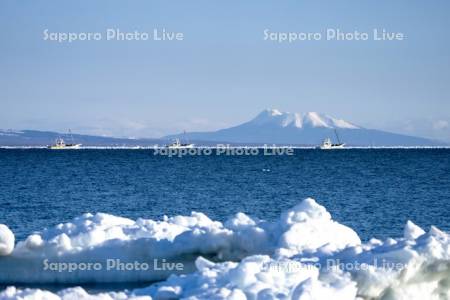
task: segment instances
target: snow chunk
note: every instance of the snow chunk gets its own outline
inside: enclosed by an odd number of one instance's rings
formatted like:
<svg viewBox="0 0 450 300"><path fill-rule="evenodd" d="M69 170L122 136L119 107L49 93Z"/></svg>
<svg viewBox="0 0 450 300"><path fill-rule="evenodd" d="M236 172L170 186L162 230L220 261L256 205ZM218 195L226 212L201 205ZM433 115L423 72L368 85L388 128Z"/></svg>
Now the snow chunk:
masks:
<svg viewBox="0 0 450 300"><path fill-rule="evenodd" d="M29 249L37 249L43 246L44 242L42 238L39 234L32 234L26 239L25 243L25 247Z"/></svg>
<svg viewBox="0 0 450 300"><path fill-rule="evenodd" d="M409 240L413 240L416 239L422 235L425 234L425 231L421 228L409 220L408 220L404 229L404 238Z"/></svg>
<svg viewBox="0 0 450 300"><path fill-rule="evenodd" d="M12 232L6 225L0 224L0 256L6 256L11 254L14 248L15 238L14 234Z"/></svg>
<svg viewBox="0 0 450 300"><path fill-rule="evenodd" d="M0 281L6 283L22 282L39 283L54 282L76 284L84 282L123 282L163 280L176 271L170 270L132 270L125 273L115 269L103 272L92 270L76 272L54 272L44 269L44 262L101 264L104 270L108 260L119 260L124 263L142 262L154 266L154 259L175 263L182 263L185 268L178 273L187 273L195 270L195 261L200 255L216 261L238 261L248 256L257 254L274 255L280 257L318 251L319 247L323 253L331 253L352 245L360 244L360 240L354 231L332 220L328 211L312 199L306 199L295 207L282 214L279 220L272 223L252 218L243 213L238 213L224 224L210 219L202 213L194 212L189 216L164 217L162 221L140 219L136 221L101 213L95 214L85 214L68 222L29 236L25 241L19 242L11 254L12 248L0 258L0 268L7 271L0 272ZM29 273L24 270L34 270Z"/></svg>
<svg viewBox="0 0 450 300"><path fill-rule="evenodd" d="M316 203L314 199L308 198L292 209L286 212L281 216L280 223L283 232L279 240L277 254L284 256L290 256L307 252L316 252L320 247L324 251L332 252L343 249L349 246L361 245L361 241L357 234L350 228L333 221L329 212L322 206Z"/></svg>
<svg viewBox="0 0 450 300"><path fill-rule="evenodd" d="M41 272L41 265L36 265L36 261L48 258L64 261L68 259L96 259L111 255L126 259L162 257L183 258L187 261L192 261L192 267L187 274L164 273L160 281L142 289L120 292L113 292L91 295L81 288L72 288L53 293L37 289L20 289L10 287L0 293L0 299L146 299L295 299L310 300L396 299L420 300L425 299L450 299L450 234L433 227L426 233L410 221L406 225L404 237L384 240L372 239L367 243L361 244L356 234L351 229L333 221L328 211L311 199L307 199L295 207L283 213L279 220L271 222L254 219L242 213L238 213L224 224L213 221L203 214L193 213L189 216L166 217L161 221L139 219L135 221L102 214L94 215L87 214L70 222L28 237L25 242L20 242L11 254L0 257L0 281L4 283L13 277L18 281L31 280L36 274L49 282L96 282L101 278L121 280L143 280L156 277L143 274L120 272L115 273L99 272L96 276L84 275L72 278L63 273L53 277ZM328 265L329 261L335 261L338 265Z"/></svg>
<svg viewBox="0 0 450 300"><path fill-rule="evenodd" d="M267 256L258 255L247 257L239 263L211 263L197 272L186 276L172 276L166 281L151 287L133 291L132 295L149 295L158 299L162 291L173 290L177 292L176 298L209 299L228 299L239 296L238 299L324 299L325 295L343 295L335 299L354 299L356 295L356 284L352 282L349 276L326 276L319 278L319 269L296 262L289 259L274 260ZM297 266L288 270L282 267L291 264Z"/></svg>

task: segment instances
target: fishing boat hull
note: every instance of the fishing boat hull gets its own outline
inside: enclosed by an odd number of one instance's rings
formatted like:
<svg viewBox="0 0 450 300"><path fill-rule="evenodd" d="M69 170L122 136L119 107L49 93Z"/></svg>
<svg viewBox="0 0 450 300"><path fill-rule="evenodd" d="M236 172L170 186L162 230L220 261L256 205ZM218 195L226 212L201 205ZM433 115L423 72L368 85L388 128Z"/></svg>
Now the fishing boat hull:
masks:
<svg viewBox="0 0 450 300"><path fill-rule="evenodd" d="M76 149L80 149L82 144L75 144L73 145L53 145L48 147L48 149L55 150L65 150Z"/></svg>
<svg viewBox="0 0 450 300"><path fill-rule="evenodd" d="M342 149L343 149L345 145L346 144L334 144L330 145L322 145L318 147L319 149L324 150Z"/></svg>
<svg viewBox="0 0 450 300"><path fill-rule="evenodd" d="M189 149L194 148L194 144L190 144L186 145L170 145L166 146L166 148L173 149Z"/></svg>
<svg viewBox="0 0 450 300"><path fill-rule="evenodd" d="M175 138L177 139L174 139L173 143L166 145L165 147L169 149L187 149L194 148L194 144L188 143L182 143L179 138Z"/></svg>

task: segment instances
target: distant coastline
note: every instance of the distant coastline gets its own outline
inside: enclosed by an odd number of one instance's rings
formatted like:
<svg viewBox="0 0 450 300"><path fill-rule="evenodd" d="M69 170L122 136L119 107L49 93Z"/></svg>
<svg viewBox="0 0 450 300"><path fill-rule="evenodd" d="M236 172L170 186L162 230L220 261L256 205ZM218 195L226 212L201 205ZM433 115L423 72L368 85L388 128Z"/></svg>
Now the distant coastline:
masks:
<svg viewBox="0 0 450 300"><path fill-rule="evenodd" d="M347 146L341 150L368 150L372 149L376 150L383 149L402 149L406 150L415 149L450 149L450 145L446 146ZM164 148L164 146L100 146L86 146L76 150L154 150L155 148L160 149ZM29 149L47 149L47 146L6 146L0 145L0 149L20 149L24 150ZM269 148L284 148L289 147L293 149L300 150L316 150L316 146L301 146L279 145L274 146ZM229 148L254 148L261 149L265 147L263 146L235 145ZM218 149L218 146L199 146L194 148L213 149Z"/></svg>

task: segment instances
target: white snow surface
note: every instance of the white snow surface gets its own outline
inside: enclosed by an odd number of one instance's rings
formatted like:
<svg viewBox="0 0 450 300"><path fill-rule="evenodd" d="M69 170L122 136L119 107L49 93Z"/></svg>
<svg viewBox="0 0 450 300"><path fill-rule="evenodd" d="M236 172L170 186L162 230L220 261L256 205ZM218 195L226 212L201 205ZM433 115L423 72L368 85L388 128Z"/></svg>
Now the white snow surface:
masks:
<svg viewBox="0 0 450 300"><path fill-rule="evenodd" d="M0 256L3 256L10 255L14 249L15 237L13 233L6 225L2 224L0 224Z"/></svg>
<svg viewBox="0 0 450 300"><path fill-rule="evenodd" d="M285 127L292 126L298 128L317 128L358 129L361 127L341 119L338 119L328 115L315 112L300 113L282 112L276 109L267 109L262 112L254 119L249 122L250 123L260 125L270 125L278 127Z"/></svg>
<svg viewBox="0 0 450 300"><path fill-rule="evenodd" d="M410 221L406 224L403 238L380 240L375 239L363 244L352 229L334 221L326 209L309 198L284 213L274 222L267 222L239 213L224 223L213 221L202 213L193 213L189 216L166 217L160 221L139 219L135 221L104 214L86 214L67 223L30 235L25 241L19 242L11 253L0 256L0 283L12 285L0 293L0 299L279 299L421 299L450 299L450 235L434 227L426 232ZM94 262L106 257L130 261L160 258L189 264L189 269L179 273L150 271L144 273L124 271L77 272L73 273L43 271L42 260L47 259L59 262ZM161 280L145 288L128 291L90 294L80 287L65 289L56 293L38 289L24 289L13 287L14 283L64 283L77 284L97 282L139 281L143 280ZM6 231L0 231L0 242L5 241Z"/></svg>

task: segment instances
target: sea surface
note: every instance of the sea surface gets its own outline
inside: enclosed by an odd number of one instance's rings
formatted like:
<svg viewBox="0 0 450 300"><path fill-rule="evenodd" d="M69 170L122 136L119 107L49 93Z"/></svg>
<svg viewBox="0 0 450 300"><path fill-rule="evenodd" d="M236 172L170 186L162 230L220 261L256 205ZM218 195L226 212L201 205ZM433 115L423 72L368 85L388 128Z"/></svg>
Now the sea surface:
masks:
<svg viewBox="0 0 450 300"><path fill-rule="evenodd" d="M145 218L160 219L164 216L186 215L193 211L203 212L213 219L223 221L240 211L267 220L276 220L281 212L295 205L307 197L312 197L329 210L335 220L351 227L365 240L374 238L401 237L405 221L410 220L427 229L433 224L444 230L450 230L450 149L352 149L328 151L296 149L293 156L267 156L262 154L254 156L229 156L221 155L173 157L154 155L153 150L78 150L54 151L43 149L0 149L0 222L9 225L18 240L22 240L30 233L67 221L86 212L103 212L131 218Z"/></svg>

